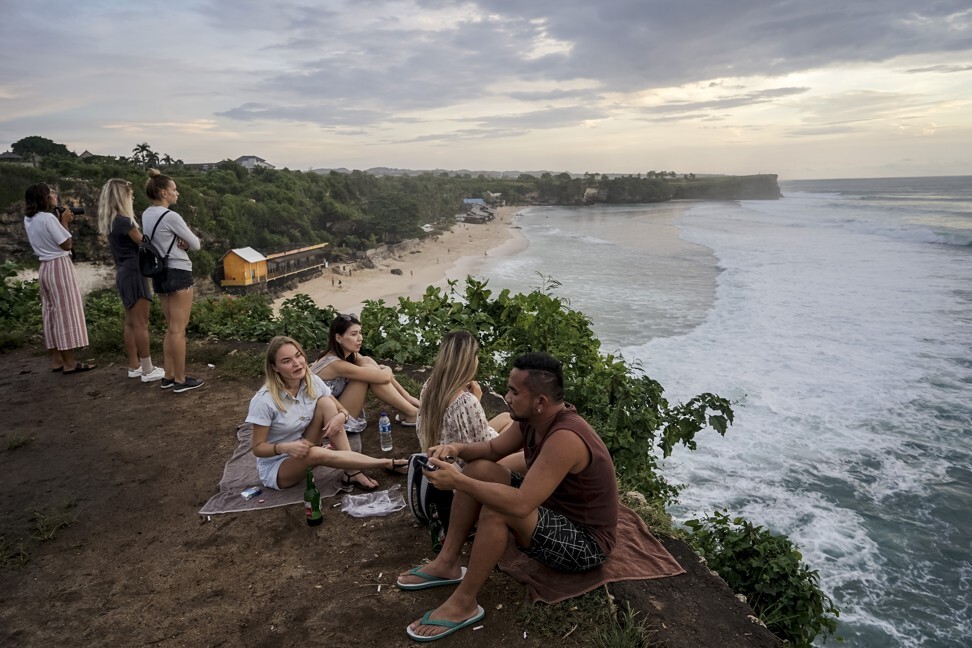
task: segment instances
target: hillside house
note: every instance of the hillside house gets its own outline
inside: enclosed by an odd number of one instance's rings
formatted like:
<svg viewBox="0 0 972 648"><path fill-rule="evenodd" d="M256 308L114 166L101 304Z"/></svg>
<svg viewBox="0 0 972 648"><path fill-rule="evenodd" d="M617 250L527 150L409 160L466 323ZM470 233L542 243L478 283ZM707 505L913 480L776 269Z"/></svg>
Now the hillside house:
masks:
<svg viewBox="0 0 972 648"><path fill-rule="evenodd" d="M267 283L268 275L268 266L266 257L251 247L245 247L229 250L221 259L223 271L220 283L223 287L244 287Z"/></svg>
<svg viewBox="0 0 972 648"><path fill-rule="evenodd" d="M251 171L257 168L275 169L274 165L270 164L262 158L252 155L247 155L236 158L234 161L250 171Z"/></svg>

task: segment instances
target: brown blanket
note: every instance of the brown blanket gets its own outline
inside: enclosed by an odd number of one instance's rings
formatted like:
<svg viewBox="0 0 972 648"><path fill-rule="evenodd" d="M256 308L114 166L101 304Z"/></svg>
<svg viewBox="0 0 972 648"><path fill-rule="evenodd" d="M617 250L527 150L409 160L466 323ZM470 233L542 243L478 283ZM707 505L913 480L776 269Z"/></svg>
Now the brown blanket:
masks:
<svg viewBox="0 0 972 648"><path fill-rule="evenodd" d="M216 494L210 498L199 512L200 515L207 515L255 510L295 504L303 501L304 483L282 490L276 490L263 487L259 479L256 467L256 460L251 451L252 424L244 423L237 427L238 444L233 454L227 463ZM339 492L347 492L351 488L342 486L340 482L344 472L339 469L319 467L314 470L315 484L323 497L332 497ZM246 501L239 493L250 486L262 487L263 493ZM359 451L361 446L360 435L351 433L349 439L353 450Z"/></svg>
<svg viewBox="0 0 972 648"><path fill-rule="evenodd" d="M686 572L675 559L651 533L641 518L627 506L620 506L616 546L607 561L599 567L579 574L562 572L547 567L528 557L516 548L511 535L505 554L498 565L500 569L527 586L532 602L556 603L586 593L606 583L627 580L646 580L678 575Z"/></svg>

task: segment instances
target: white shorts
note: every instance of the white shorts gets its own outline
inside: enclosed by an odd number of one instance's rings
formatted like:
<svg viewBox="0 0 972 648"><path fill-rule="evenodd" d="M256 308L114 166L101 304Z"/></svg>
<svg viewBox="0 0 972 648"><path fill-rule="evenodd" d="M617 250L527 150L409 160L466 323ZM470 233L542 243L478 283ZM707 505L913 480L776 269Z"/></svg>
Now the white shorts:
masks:
<svg viewBox="0 0 972 648"><path fill-rule="evenodd" d="M265 487L277 490L279 490L277 483L277 476L282 462L290 456L285 453L275 457L257 458L257 466L259 478Z"/></svg>

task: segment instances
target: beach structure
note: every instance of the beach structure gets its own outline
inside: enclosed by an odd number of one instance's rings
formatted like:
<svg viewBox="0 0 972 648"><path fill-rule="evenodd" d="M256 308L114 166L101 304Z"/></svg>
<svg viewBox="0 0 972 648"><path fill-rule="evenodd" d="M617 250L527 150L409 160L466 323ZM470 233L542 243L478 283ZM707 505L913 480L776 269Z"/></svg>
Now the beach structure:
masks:
<svg viewBox="0 0 972 648"><path fill-rule="evenodd" d="M303 281L312 277L320 276L329 265L324 252L327 242L273 254L264 255L251 247L236 248L225 253L218 263L215 274L216 281L226 291L235 293L258 292L266 292L273 288L282 288L285 283Z"/></svg>

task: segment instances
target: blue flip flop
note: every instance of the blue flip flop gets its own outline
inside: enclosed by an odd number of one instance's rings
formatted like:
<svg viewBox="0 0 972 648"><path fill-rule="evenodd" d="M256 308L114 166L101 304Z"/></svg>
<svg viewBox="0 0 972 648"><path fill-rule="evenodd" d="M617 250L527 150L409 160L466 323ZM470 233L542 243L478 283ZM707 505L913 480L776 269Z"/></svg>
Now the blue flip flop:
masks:
<svg viewBox="0 0 972 648"><path fill-rule="evenodd" d="M485 612L483 606L477 606L477 612L472 617L460 622L456 622L445 620L433 620L429 618L434 610L430 610L425 613L420 621L420 625L437 626L448 628L444 632L430 636L425 636L419 635L413 632L410 626L406 626L406 631L409 637L414 640L420 642L431 642L448 636L459 630L477 622L484 618Z"/></svg>
<svg viewBox="0 0 972 648"><path fill-rule="evenodd" d="M461 567L461 574L459 578L455 579L448 579L435 576L423 572L420 567L416 567L408 571L408 573L422 578L424 582L416 583L402 583L399 579L395 585L402 590L420 590L439 586L454 585L461 583L466 572L466 567Z"/></svg>

